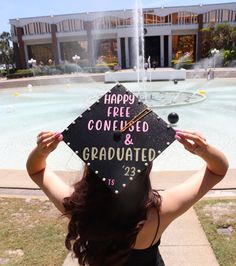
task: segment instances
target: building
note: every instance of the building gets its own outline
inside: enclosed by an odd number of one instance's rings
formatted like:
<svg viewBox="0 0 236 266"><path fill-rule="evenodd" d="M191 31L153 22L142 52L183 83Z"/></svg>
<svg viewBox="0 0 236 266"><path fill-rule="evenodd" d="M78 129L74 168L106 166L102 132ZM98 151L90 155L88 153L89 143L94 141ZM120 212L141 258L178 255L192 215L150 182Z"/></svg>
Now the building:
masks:
<svg viewBox="0 0 236 266"><path fill-rule="evenodd" d="M104 61L108 63L118 63L124 68L129 68L134 66L132 48L134 33L134 15L133 10L120 10L114 11L84 13L26 18L12 19L10 21L13 44L18 68L24 68L28 66L28 60L32 58L36 59L38 63L47 64L49 59L53 61L57 64L64 61L72 61L72 57L76 54L80 56L81 63L95 65ZM146 59L149 55L151 60L159 66L164 67L171 66L171 60L187 53L191 54L195 60L201 59L201 40L202 36L201 29L208 26L211 23L229 23L236 26L236 3L168 7L143 9L144 30L145 42L145 53Z"/></svg>

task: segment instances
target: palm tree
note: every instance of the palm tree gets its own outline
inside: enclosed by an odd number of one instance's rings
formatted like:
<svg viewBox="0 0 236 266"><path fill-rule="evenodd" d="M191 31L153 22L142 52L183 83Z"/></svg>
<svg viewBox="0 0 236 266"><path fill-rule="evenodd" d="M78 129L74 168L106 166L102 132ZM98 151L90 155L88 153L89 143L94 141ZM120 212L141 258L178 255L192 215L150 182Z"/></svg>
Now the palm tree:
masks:
<svg viewBox="0 0 236 266"><path fill-rule="evenodd" d="M0 36L0 62L1 64L5 64L7 69L9 68L9 65L13 65L13 50L11 46L11 38L10 33L6 32L2 32L2 34Z"/></svg>

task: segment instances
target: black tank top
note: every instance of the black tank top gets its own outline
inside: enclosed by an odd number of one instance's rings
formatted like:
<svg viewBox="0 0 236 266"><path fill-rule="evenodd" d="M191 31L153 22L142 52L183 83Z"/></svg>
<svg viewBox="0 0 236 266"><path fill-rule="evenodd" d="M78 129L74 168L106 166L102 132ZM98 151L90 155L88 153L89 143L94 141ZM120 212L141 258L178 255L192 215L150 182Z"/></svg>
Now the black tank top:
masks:
<svg viewBox="0 0 236 266"><path fill-rule="evenodd" d="M128 260L125 265L126 266L163 266L165 265L163 260L159 251L160 239L159 240L156 244L153 245L154 242L156 238L159 228L160 222L160 218L158 210L157 212L158 222L156 230L155 235L151 244L150 247L149 247L145 249L133 249L130 254Z"/></svg>
<svg viewBox="0 0 236 266"><path fill-rule="evenodd" d="M153 245L148 248L140 250L136 249L133 249L130 254L128 260L125 265L126 266L163 266L165 265L158 248L160 244L160 240L155 244Z"/></svg>

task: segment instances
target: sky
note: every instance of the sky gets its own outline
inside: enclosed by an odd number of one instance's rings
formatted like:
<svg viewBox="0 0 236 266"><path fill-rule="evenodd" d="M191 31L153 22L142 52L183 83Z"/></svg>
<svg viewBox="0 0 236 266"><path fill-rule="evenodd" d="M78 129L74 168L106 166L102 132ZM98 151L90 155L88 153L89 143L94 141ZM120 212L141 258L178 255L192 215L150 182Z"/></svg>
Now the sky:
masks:
<svg viewBox="0 0 236 266"><path fill-rule="evenodd" d="M83 12L102 11L112 10L127 9L132 9L134 6L135 0L68 0L26 0L16 0L4 1L2 0L0 7L0 33L4 31L10 31L9 19L40 16L77 13ZM220 1L214 0L207 0L203 1L199 0L176 0L161 0L157 1L151 0L142 0L142 5L144 8L149 7L174 6L204 4L225 3L230 2L234 2L236 1L225 0L227 1L221 0Z"/></svg>

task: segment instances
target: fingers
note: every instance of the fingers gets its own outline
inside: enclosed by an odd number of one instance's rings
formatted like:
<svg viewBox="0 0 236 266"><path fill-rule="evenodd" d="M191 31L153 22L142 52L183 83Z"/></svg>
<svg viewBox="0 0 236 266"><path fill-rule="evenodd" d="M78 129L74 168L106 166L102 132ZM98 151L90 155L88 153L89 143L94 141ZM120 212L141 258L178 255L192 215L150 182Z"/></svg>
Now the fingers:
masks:
<svg viewBox="0 0 236 266"><path fill-rule="evenodd" d="M207 144L206 140L204 137L204 136L197 132L184 130L176 130L176 139L183 145L185 149L191 152L191 153L198 154L203 150L206 148Z"/></svg>
<svg viewBox="0 0 236 266"><path fill-rule="evenodd" d="M49 138L55 134L56 133L50 132L42 132L38 134L37 139L37 144L41 144L45 142L45 140Z"/></svg>
<svg viewBox="0 0 236 266"><path fill-rule="evenodd" d="M38 147L45 151L45 153L48 149L48 153L49 152L55 149L59 143L61 140L62 142L63 137L61 133L58 133L46 131L38 134L37 139L37 143Z"/></svg>
<svg viewBox="0 0 236 266"><path fill-rule="evenodd" d="M185 149L191 152L195 152L194 151L196 147L196 144L189 142L187 139L180 135L176 135L176 139L183 145Z"/></svg>
<svg viewBox="0 0 236 266"><path fill-rule="evenodd" d="M184 134L188 134L200 137L202 140L206 141L205 137L200 133L195 131L183 130L181 130L177 129L176 132L178 135L179 133L182 134L180 133Z"/></svg>
<svg viewBox="0 0 236 266"><path fill-rule="evenodd" d="M189 131L176 131L176 135L178 138L178 136L182 138L183 139L190 141L193 141L191 142L195 143L200 146L203 146L207 144L206 140L200 133Z"/></svg>

